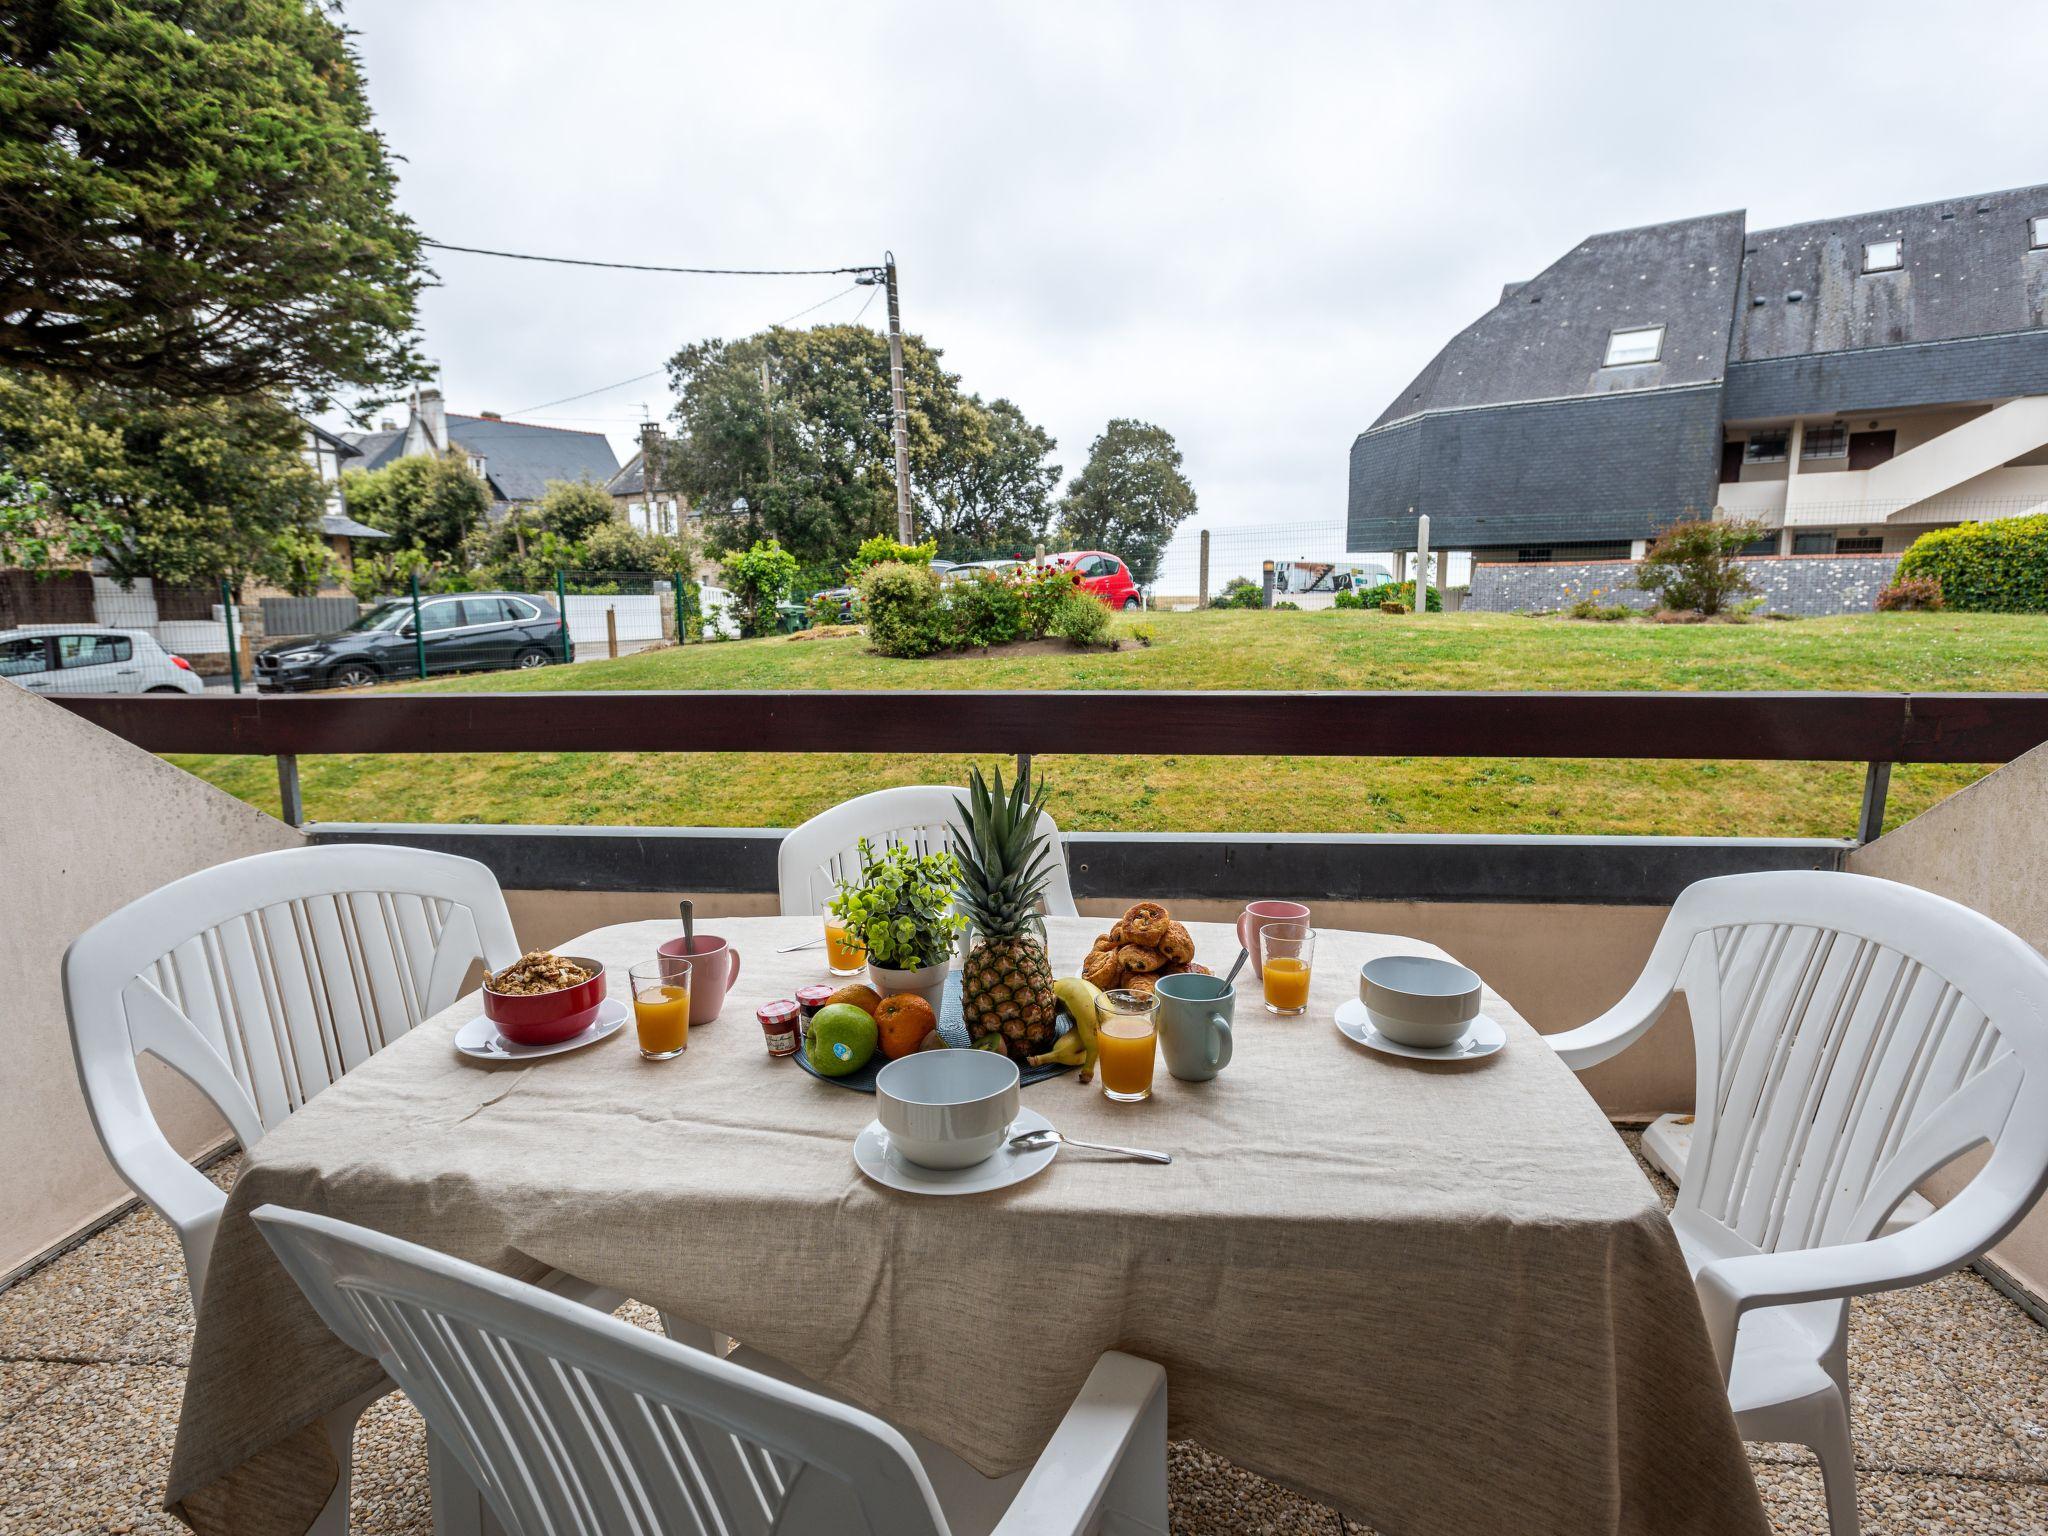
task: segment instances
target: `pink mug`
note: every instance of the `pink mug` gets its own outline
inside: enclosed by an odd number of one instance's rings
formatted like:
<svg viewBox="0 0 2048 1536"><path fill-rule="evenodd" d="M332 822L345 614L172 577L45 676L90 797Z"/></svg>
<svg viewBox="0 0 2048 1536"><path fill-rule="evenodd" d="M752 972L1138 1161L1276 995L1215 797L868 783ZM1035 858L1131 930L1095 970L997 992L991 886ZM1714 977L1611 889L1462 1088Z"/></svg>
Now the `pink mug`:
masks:
<svg viewBox="0 0 2048 1536"><path fill-rule="evenodd" d="M700 933L695 936L694 945L681 938L671 939L658 946L658 955L690 959L690 1024L695 1025L707 1024L716 1018L731 987L737 982L741 967L741 957L725 938Z"/></svg>
<svg viewBox="0 0 2048 1536"><path fill-rule="evenodd" d="M1308 924L1310 917L1309 908L1303 904L1280 900L1262 900L1248 903L1237 921L1236 927L1241 946L1247 952L1253 975L1262 979L1263 973L1259 938L1265 927L1272 924Z"/></svg>

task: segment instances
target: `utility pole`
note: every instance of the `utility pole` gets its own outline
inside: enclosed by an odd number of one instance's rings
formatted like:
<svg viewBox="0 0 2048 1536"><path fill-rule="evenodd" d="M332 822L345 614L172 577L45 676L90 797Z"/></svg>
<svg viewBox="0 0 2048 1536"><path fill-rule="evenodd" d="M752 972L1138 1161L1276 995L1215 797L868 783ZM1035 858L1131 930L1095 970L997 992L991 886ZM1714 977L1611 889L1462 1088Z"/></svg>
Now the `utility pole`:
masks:
<svg viewBox="0 0 2048 1536"><path fill-rule="evenodd" d="M907 440L907 413L897 267L893 252L885 252L883 275L885 281L891 378L892 421L899 542L909 544L915 542L910 503Z"/></svg>
<svg viewBox="0 0 2048 1536"><path fill-rule="evenodd" d="M766 457L768 478L771 484L775 481L775 447L770 380L770 370L768 358L764 355L760 364L760 375L766 437Z"/></svg>

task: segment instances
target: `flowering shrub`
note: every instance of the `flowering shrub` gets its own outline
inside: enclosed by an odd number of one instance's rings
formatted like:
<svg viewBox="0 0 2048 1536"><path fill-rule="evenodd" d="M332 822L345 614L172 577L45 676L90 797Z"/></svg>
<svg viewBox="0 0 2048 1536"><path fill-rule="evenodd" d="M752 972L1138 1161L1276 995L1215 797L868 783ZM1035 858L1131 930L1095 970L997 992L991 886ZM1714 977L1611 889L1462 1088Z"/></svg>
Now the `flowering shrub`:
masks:
<svg viewBox="0 0 2048 1536"><path fill-rule="evenodd" d="M1881 590L1876 598L1875 607L1879 612L1902 611L1936 611L1946 607L1942 584L1938 576L1904 577Z"/></svg>
<svg viewBox="0 0 2048 1536"><path fill-rule="evenodd" d="M1674 523L1662 532L1635 572L1635 586L1657 598L1659 608L1695 611L1708 617L1719 613L1736 597L1754 591L1754 585L1736 560L1737 553L1769 531L1756 521L1706 518Z"/></svg>

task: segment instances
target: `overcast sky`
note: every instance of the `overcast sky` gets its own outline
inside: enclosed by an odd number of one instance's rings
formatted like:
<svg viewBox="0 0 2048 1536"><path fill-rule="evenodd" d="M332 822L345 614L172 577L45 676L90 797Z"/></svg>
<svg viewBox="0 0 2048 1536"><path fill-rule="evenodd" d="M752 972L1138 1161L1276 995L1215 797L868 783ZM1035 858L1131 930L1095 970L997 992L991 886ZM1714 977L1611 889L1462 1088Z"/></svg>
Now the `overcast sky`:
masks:
<svg viewBox="0 0 2048 1536"><path fill-rule="evenodd" d="M2048 180L2042 65L2048 57L2048 5L1442 5L777 4L737 6L588 0L356 0L350 7L378 123L401 158L402 205L432 239L546 254L701 265L832 267L898 255L906 326L938 345L971 391L1008 396L1056 436L1069 475L1110 416L1138 416L1176 434L1207 523L1325 523L1342 517L1349 442L1452 333L1588 233L1743 207L1755 228ZM608 432L623 459L644 405L665 415L663 377L533 410L653 369L688 340L746 334L830 298L803 321L853 319L870 293L834 278L734 279L589 272L434 252L441 285L423 301L424 338L451 407Z"/></svg>

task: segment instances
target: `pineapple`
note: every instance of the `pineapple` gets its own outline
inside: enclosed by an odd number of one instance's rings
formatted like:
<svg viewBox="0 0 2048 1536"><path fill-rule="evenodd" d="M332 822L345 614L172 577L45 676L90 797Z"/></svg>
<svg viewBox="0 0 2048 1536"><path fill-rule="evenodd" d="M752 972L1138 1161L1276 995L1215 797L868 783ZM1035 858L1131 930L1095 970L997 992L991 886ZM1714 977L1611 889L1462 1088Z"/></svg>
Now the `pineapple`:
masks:
<svg viewBox="0 0 2048 1536"><path fill-rule="evenodd" d="M1051 874L1053 853L1036 829L1046 792L1022 778L1007 793L999 768L991 791L977 766L971 768L967 800L955 801L963 819L954 826L961 906L973 924L974 938L961 970L964 1024L975 1043L999 1034L1003 1049L1016 1061L1050 1050L1055 1038L1056 998L1037 905Z"/></svg>

